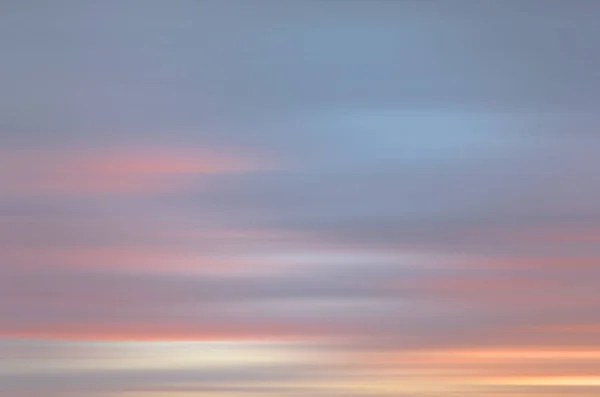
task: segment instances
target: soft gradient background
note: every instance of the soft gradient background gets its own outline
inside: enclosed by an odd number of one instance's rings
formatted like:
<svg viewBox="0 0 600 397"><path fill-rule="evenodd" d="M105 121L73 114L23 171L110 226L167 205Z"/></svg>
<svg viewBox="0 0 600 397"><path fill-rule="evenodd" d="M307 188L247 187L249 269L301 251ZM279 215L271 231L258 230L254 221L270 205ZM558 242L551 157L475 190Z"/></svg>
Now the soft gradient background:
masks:
<svg viewBox="0 0 600 397"><path fill-rule="evenodd" d="M0 397L299 397L600 396L600 1L587 0L5 0L0 2Z"/></svg>

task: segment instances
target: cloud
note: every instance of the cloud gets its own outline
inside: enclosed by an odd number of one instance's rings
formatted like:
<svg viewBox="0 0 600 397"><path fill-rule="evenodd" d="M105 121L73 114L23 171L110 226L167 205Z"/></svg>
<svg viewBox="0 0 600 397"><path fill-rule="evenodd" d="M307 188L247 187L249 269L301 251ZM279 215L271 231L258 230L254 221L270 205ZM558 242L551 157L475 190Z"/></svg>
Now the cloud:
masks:
<svg viewBox="0 0 600 397"><path fill-rule="evenodd" d="M94 148L90 149L24 150L13 150L2 154L2 170L0 180L5 187L4 195L93 195L151 194L178 190L197 183L197 176L235 173L251 171L257 167L256 161L239 156L220 154L216 151L175 148L129 148L120 147L109 149Z"/></svg>
<svg viewBox="0 0 600 397"><path fill-rule="evenodd" d="M451 2L391 1L213 2L171 1L63 2L61 6L33 6L28 2L12 2L0 16L0 44L6 48L0 82L6 95L0 96L0 335L23 341L28 351L12 351L3 366L0 395L134 395L138 393L290 396L509 395L598 394L581 389L597 364L578 355L583 350L596 354L598 342L598 225L600 220L598 82L598 3L546 1ZM191 358L180 350L158 355L165 367L126 370L86 344L92 339L127 343L144 338L149 353L162 342L186 339L230 343L251 340L320 343L316 367L268 365L228 370L169 368L169 358ZM39 367L56 357L65 368L14 376L13 361L21 352ZM29 339L65 339L63 347L48 349ZM107 366L87 373L76 365L97 359ZM549 376L570 376L557 390L549 390ZM339 353L349 359L341 368L326 361ZM282 348L288 358L310 347ZM270 355L241 349L246 358Z"/></svg>

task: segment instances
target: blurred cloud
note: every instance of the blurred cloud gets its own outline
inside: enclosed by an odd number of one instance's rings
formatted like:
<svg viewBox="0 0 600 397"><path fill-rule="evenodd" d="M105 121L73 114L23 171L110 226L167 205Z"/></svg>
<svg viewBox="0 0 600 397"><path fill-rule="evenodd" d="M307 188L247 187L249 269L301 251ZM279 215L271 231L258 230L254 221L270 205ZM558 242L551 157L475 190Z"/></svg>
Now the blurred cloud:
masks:
<svg viewBox="0 0 600 397"><path fill-rule="evenodd" d="M215 396L352 397L413 396L598 396L599 341L600 185L596 174L600 166L598 25L599 2L546 0L458 1L385 1L171 0L84 1L60 0L52 4L32 1L0 5L0 44L5 50L0 108L0 397L54 397Z"/></svg>
<svg viewBox="0 0 600 397"><path fill-rule="evenodd" d="M186 184L193 184L193 178L200 175L223 174L248 171L256 167L250 159L217 154L215 151L186 149L174 149L158 148L133 148L54 150L12 150L1 154L2 172L0 179L4 186L4 194L11 195L99 195L122 194L144 194L174 190L185 188Z"/></svg>

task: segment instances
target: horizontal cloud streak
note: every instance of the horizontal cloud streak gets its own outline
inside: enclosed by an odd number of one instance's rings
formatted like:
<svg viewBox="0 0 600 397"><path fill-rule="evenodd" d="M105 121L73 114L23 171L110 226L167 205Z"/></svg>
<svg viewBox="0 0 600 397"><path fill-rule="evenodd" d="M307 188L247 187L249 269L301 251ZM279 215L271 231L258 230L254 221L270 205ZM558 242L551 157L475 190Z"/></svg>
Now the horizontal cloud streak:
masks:
<svg viewBox="0 0 600 397"><path fill-rule="evenodd" d="M0 44L5 48L0 103L0 397L153 397L202 395L220 397L539 396L597 396L600 247L599 127L600 59L596 55L599 6L594 2L528 1L311 1L293 2L232 0L209 2L139 0L94 2L58 0L53 5L12 2L0 14Z"/></svg>
<svg viewBox="0 0 600 397"><path fill-rule="evenodd" d="M37 150L15 150L1 154L2 171L0 179L4 187L4 194L83 195L139 194L177 190L193 183L193 178L199 175L224 174L250 171L259 166L255 161L239 156L220 154L213 150L199 150L179 148L118 148L103 149Z"/></svg>

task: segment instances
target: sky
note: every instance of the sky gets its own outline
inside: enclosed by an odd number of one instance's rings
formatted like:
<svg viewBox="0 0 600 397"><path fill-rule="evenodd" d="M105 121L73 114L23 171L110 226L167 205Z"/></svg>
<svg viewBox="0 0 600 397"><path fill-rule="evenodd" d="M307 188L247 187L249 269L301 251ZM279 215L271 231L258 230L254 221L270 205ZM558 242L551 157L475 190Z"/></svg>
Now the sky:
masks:
<svg viewBox="0 0 600 397"><path fill-rule="evenodd" d="M599 1L587 0L7 0L0 2L0 360L0 397L452 397L593 397L600 393L600 94Z"/></svg>

